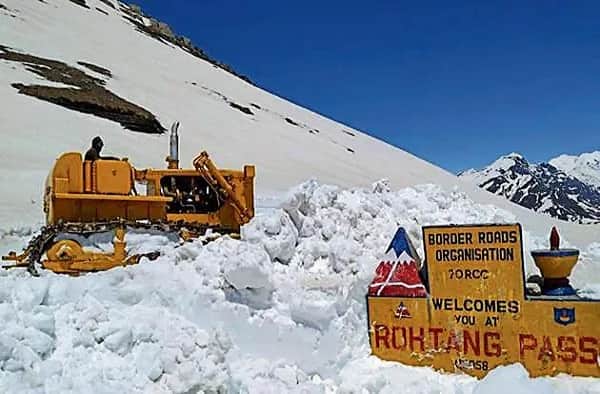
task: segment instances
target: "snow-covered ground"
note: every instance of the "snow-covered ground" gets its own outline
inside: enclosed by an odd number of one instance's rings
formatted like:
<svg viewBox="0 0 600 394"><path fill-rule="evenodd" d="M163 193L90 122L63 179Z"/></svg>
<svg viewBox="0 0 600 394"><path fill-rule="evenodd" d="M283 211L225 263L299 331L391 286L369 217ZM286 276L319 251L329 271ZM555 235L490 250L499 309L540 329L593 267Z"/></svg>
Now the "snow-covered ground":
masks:
<svg viewBox="0 0 600 394"><path fill-rule="evenodd" d="M435 393L493 393L508 385L514 393L599 393L600 379L561 377L531 379L519 364L498 368L481 381L462 375L454 375L382 361L370 355L364 294L379 260L399 224L405 227L422 255L421 226L450 222L473 223L514 221L514 215L491 206L478 205L459 192L446 192L433 184L387 192L381 183L374 189L344 189L311 181L294 188L274 206L274 198L259 200L260 214L243 229L243 240L223 238L204 246L199 242L180 244L162 235L128 234L130 252L161 250L162 256L156 261L75 278L44 272L39 279L18 271L0 272L0 392L80 393L157 392L332 393ZM582 260L573 273L573 281L587 296L600 297L599 243L583 252ZM524 231L525 251L542 246L546 241ZM97 239L97 246L102 247L107 240Z"/></svg>
<svg viewBox="0 0 600 394"><path fill-rule="evenodd" d="M566 377L529 379L519 364L496 369L483 381L385 362L369 355L364 295L378 259L399 225L405 226L421 253L421 225L440 223L521 222L524 228L525 251L547 245L549 229L557 224L565 245L579 247L583 253L571 280L585 295L600 299L600 228L556 221L496 197L415 156L272 95L182 51L137 32L119 13L98 0L88 0L89 10L66 0L0 0L0 44L33 55L60 60L74 67L82 60L111 70L107 89L155 113L164 125L181 120L181 163L188 163L200 150L207 150L220 167L240 168L245 163L257 164L257 217L245 228L242 241L225 238L204 246L199 243L179 244L165 236L128 234L130 251L159 249L163 254L157 261L74 278L44 272L39 279L20 271L0 271L0 392L66 393L163 392L318 392L495 393L508 384L513 393L600 393L599 379ZM168 136L152 136L123 130L119 124L17 94L11 82L48 84L17 63L0 60L0 101L1 165L0 252L20 248L42 222L41 196L44 179L56 156L64 151L84 151L95 134L104 136L107 154L126 156L138 167L164 167ZM259 105L252 117L232 108L214 91L243 106ZM391 191L381 184L374 193L370 183L387 177ZM98 238L95 245L105 247L106 239ZM528 271L535 271L528 258ZM290 117L299 127L284 120Z"/></svg>

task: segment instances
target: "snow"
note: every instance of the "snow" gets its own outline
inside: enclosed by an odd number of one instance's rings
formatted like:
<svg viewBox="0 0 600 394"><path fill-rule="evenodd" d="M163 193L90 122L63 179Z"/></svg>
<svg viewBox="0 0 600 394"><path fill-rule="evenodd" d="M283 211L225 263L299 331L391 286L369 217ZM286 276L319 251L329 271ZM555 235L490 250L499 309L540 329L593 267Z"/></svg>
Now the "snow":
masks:
<svg viewBox="0 0 600 394"><path fill-rule="evenodd" d="M184 163L206 149L220 167L238 168L247 163L257 164L257 217L243 229L242 241L226 237L202 246L200 242L182 243L167 236L127 233L129 252L162 251L158 260L74 278L44 272L37 279L22 271L0 271L0 393L128 392L179 393L191 392L298 393L438 392L467 394L498 391L509 382L511 392L600 392L599 380L565 376L531 379L519 364L498 368L482 380L385 362L369 355L364 296L376 266L398 226L403 226L422 255L421 227L429 224L519 222L523 225L527 272L537 272L527 252L547 245L548 229L557 224L565 247L578 246L582 252L571 281L587 297L600 298L600 246L595 227L562 222L536 214L482 190L415 156L261 90L176 48L161 43L138 32L113 9L107 17L93 10L102 2L89 0L90 11L65 0L30 1L2 0L18 17L0 16L0 43L33 55L62 60L71 65L83 60L109 69L114 76L106 82L109 90L152 111L166 127L174 120L182 121L180 153ZM0 207L0 252L21 248L42 222L41 195L46 174L60 151L84 151L95 134L104 136L108 153L126 156L138 167L163 167L169 136L153 136L125 131L118 124L17 94L11 83L43 83L19 64L0 61L0 122L4 144L0 145L3 203ZM258 104L262 107L251 118L232 108L216 92L241 105ZM106 248L109 239L98 238L95 247ZM298 127L285 122L286 116L299 123Z"/></svg>
<svg viewBox="0 0 600 394"><path fill-rule="evenodd" d="M510 380L512 392L599 392L600 380L562 376L531 379L520 364L498 368L481 381L464 375L441 374L432 370L383 361L370 355L366 325L365 293L374 272L398 226L404 226L422 256L421 226L444 223L513 222L514 215L489 205L477 205L462 192L447 192L434 184L389 191L379 187L346 189L310 180L290 190L278 205L270 206L244 228L241 241L225 237L205 245L198 241L180 243L163 235L127 234L129 251L161 250L161 256L155 261L74 278L43 271L41 278L34 278L22 271L2 271L0 280L0 392L187 392L191 391L265 393L294 392L310 393L397 392L416 393L429 392L474 393L493 392ZM586 295L600 299L600 270L592 265L600 260L600 243L582 251L582 261L574 271L574 283L587 283ZM524 229L525 254L544 243Z"/></svg>
<svg viewBox="0 0 600 394"><path fill-rule="evenodd" d="M492 163L481 170L471 169L465 171L459 174L459 177L475 185L482 185L491 179L502 177L509 177L508 173L510 168L525 160L523 156L514 152L500 157ZM500 191L495 193L501 195L508 199L512 199L517 191L523 186L527 184L531 179L531 175L523 175L516 179L511 178L509 183L501 185Z"/></svg>
<svg viewBox="0 0 600 394"><path fill-rule="evenodd" d="M569 175L576 177L582 181L600 188L600 151L593 151L595 152L583 153L579 156L571 155L561 155L548 161L550 164L560 169Z"/></svg>

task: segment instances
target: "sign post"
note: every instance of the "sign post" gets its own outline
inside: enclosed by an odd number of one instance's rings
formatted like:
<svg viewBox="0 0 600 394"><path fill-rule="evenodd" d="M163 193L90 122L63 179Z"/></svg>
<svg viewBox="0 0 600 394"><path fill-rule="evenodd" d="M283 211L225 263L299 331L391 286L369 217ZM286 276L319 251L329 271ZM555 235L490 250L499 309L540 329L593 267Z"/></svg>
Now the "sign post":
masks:
<svg viewBox="0 0 600 394"><path fill-rule="evenodd" d="M424 297L367 297L371 347L374 354L385 360L393 360L412 365L430 366L449 372L461 371L481 378L496 366L519 362L525 366L533 376L552 375L561 372L586 376L600 376L600 367L598 359L600 343L600 302L571 297L536 297L526 295L525 290L521 227L517 224L490 225L431 226L422 228L429 293Z"/></svg>

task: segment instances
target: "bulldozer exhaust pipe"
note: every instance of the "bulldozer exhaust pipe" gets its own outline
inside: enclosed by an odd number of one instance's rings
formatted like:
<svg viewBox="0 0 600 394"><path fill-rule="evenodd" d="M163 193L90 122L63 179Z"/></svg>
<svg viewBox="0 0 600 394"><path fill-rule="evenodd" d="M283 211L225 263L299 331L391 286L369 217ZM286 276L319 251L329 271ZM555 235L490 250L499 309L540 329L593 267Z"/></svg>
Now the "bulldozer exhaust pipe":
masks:
<svg viewBox="0 0 600 394"><path fill-rule="evenodd" d="M168 159L168 169L179 169L179 143L178 134L179 122L174 122L171 127L170 140L170 153Z"/></svg>

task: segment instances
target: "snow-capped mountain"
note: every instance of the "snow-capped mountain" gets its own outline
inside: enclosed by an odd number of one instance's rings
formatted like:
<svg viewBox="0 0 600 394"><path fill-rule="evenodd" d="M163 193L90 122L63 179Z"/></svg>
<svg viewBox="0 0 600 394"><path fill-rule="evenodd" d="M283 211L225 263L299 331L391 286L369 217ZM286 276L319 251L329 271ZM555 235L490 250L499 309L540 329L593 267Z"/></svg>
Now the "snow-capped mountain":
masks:
<svg viewBox="0 0 600 394"><path fill-rule="evenodd" d="M561 155L550 160L548 163L569 175L577 178L583 182L594 186L600 189L600 150L588 153L584 153L578 156L572 155Z"/></svg>
<svg viewBox="0 0 600 394"><path fill-rule="evenodd" d="M515 203L538 212L542 213L564 220L582 223L595 223L600 222L600 189L577 178L567 174L553 165L548 163L533 164L528 162L524 157L517 153L512 153L500 158L490 165L480 170L470 170L460 173L459 176L476 184L480 187L490 192L504 197ZM575 173L585 166L572 166Z"/></svg>

